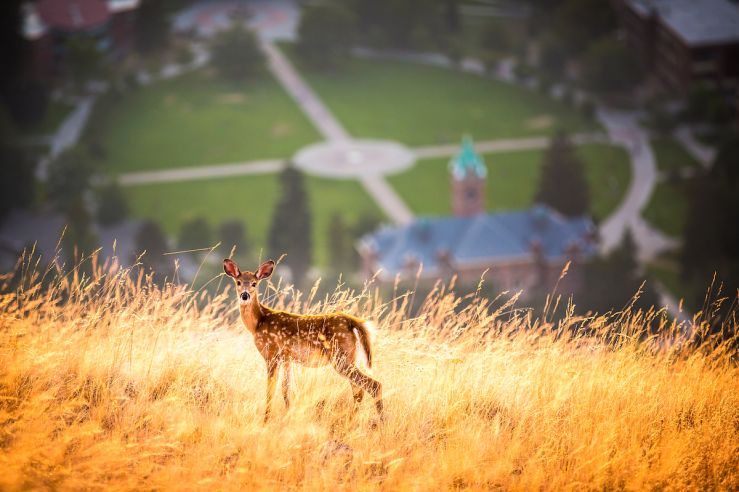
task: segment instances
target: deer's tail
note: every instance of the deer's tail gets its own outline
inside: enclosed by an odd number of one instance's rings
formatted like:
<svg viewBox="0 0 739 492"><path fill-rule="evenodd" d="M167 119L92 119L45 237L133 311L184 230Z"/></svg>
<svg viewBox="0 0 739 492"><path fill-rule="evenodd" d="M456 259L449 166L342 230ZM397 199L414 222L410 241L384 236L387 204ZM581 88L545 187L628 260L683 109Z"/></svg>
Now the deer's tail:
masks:
<svg viewBox="0 0 739 492"><path fill-rule="evenodd" d="M353 324L355 325L353 330L365 354L368 368L372 368L372 336L376 328L374 322L370 321L361 321L359 320Z"/></svg>

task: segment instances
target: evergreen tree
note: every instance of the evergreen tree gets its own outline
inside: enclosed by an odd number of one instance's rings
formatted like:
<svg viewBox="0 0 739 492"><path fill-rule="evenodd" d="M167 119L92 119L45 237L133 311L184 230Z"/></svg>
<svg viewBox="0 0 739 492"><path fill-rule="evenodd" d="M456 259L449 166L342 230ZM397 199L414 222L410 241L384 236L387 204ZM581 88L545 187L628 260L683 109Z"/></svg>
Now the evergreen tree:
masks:
<svg viewBox="0 0 739 492"><path fill-rule="evenodd" d="M97 239L91 229L91 218L81 194L71 198L67 205L65 212L67 222L67 226L63 242L67 259L70 263L74 263L75 259L75 249L78 254L90 254L97 246Z"/></svg>
<svg viewBox="0 0 739 492"><path fill-rule="evenodd" d="M289 165L281 174L280 178L281 186L281 196L275 209L268 237L268 245L271 255L276 258L286 254L285 261L292 273L295 285L300 285L303 281L312 259L311 216L302 173Z"/></svg>
<svg viewBox="0 0 739 492"><path fill-rule="evenodd" d="M29 159L23 150L7 142L4 138L0 140L0 220L12 209L29 206L33 202L35 195L34 163Z"/></svg>
<svg viewBox="0 0 739 492"><path fill-rule="evenodd" d="M724 294L734 296L739 289L739 231L737 227L739 220L739 169L736 164L739 160L739 138L733 137L721 144L711 169L708 174L697 179L692 183L689 196L688 215L684 232L682 254L682 267L683 279L688 287L688 306L696 310L703 304L705 292L715 272L719 281L724 284Z"/></svg>
<svg viewBox="0 0 739 492"><path fill-rule="evenodd" d="M547 204L564 215L572 217L586 215L590 213L590 201L588 185L584 176L583 167L574 150L568 138L562 133L553 138L544 156L538 187L535 197L536 202Z"/></svg>
<svg viewBox="0 0 739 492"><path fill-rule="evenodd" d="M158 223L151 221L146 221L141 226L135 238L136 250L136 256L145 253L140 259L145 268L155 271L163 272L167 264L165 254L168 249L167 239Z"/></svg>
<svg viewBox="0 0 739 492"><path fill-rule="evenodd" d="M96 216L98 224L104 226L108 226L120 223L127 218L129 211L128 203L122 189L116 181L112 181L97 190L97 205Z"/></svg>
<svg viewBox="0 0 739 492"><path fill-rule="evenodd" d="M623 93L633 89L643 78L643 71L635 53L620 41L606 38L595 42L589 46L583 60L582 67L582 77L584 84L589 90L601 94ZM613 69L618 66L618 70Z"/></svg>
<svg viewBox="0 0 739 492"><path fill-rule="evenodd" d="M231 220L222 223L219 228L218 233L218 238L222 243L225 248L229 251L234 247L236 248L236 254L243 258L249 255L251 251L251 245L247 238L246 228L241 220Z"/></svg>
<svg viewBox="0 0 739 492"><path fill-rule="evenodd" d="M236 26L228 30L218 34L213 42L212 51L212 64L223 77L235 81L241 81L257 77L263 72L265 64L264 56L259 46L256 35L252 31Z"/></svg>
<svg viewBox="0 0 739 492"><path fill-rule="evenodd" d="M336 3L310 3L303 7L298 33L297 53L304 61L314 66L325 68L335 68L345 62L349 57L355 38L355 26L356 20L352 12L343 5Z"/></svg>
<svg viewBox="0 0 739 492"><path fill-rule="evenodd" d="M82 147L75 147L62 154L49 166L46 184L46 191L51 199L63 212L76 205L71 202L89 190L90 180L95 170L95 165L87 152Z"/></svg>
<svg viewBox="0 0 739 492"><path fill-rule="evenodd" d="M178 245L180 249L187 250L205 248L211 246L212 238L211 228L205 218L199 217L182 223L178 239Z"/></svg>
<svg viewBox="0 0 739 492"><path fill-rule="evenodd" d="M584 289L580 296L575 298L576 303L586 310L602 313L614 310L616 311L628 306L644 281L644 276L640 274L636 258L636 248L631 232L627 230L620 245L605 258L597 258L584 266ZM647 310L653 306L657 306L659 302L659 297L651 284L646 282L640 296L633 305L637 309Z"/></svg>
<svg viewBox="0 0 739 492"><path fill-rule="evenodd" d="M348 228L342 217L339 213L334 213L331 217L328 229L328 242L329 262L333 270L337 273L349 274L353 267L353 250L352 239Z"/></svg>
<svg viewBox="0 0 739 492"><path fill-rule="evenodd" d="M162 50L167 46L170 29L166 11L167 7L166 2L159 0L143 0L136 17L136 47L139 52L146 53Z"/></svg>
<svg viewBox="0 0 739 492"><path fill-rule="evenodd" d="M69 77L77 86L81 86L92 79L101 77L103 69L104 61L103 56L95 40L91 38L83 36L72 36L66 41L65 48L66 55L65 60L69 73Z"/></svg>

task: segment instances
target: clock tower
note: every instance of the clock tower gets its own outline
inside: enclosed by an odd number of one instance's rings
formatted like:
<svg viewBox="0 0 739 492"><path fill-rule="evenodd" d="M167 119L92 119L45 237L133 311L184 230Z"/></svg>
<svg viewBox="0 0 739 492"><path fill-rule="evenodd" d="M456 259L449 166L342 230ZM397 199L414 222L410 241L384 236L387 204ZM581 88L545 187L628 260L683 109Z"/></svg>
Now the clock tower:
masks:
<svg viewBox="0 0 739 492"><path fill-rule="evenodd" d="M485 197L487 169L483 159L474 149L471 137L464 136L460 152L450 160L449 165L451 180L452 209L455 216L470 216L485 213L486 209Z"/></svg>

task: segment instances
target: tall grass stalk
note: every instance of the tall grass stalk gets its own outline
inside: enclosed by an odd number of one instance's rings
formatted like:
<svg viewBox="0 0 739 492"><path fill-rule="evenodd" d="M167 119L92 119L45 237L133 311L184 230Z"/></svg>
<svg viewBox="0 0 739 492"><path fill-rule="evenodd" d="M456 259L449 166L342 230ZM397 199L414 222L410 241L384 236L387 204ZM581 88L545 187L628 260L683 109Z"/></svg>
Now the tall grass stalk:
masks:
<svg viewBox="0 0 739 492"><path fill-rule="evenodd" d="M218 296L180 285L157 286L138 266L128 270L90 258L86 276L78 267L66 272L53 264L45 269L28 254L13 272L0 279L0 489L277 489L418 490L463 489L557 490L566 489L736 489L739 485L739 373L736 366L736 325L730 326L722 341L707 335L708 323L678 324L660 313L627 311L581 318L570 301L561 320L535 319L530 311L515 308L514 301L493 304L476 293L463 299L442 284L431 293L413 319L407 316L412 295L400 294L385 302L371 286L357 293L342 287L320 299L313 288L306 298L279 284L270 284L262 296L270 306L304 312L346 311L378 321L374 376L384 383L387 420L376 426L370 402L352 419L350 386L330 369L296 369L292 407L288 412L277 402L272 422L262 424L266 385L266 367L238 318L230 282Z"/></svg>

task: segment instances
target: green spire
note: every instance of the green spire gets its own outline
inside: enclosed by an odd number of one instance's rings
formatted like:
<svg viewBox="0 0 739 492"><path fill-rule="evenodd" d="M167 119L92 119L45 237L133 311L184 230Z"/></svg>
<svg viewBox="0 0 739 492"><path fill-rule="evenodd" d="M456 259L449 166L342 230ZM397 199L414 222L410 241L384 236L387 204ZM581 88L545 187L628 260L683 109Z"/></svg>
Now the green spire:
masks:
<svg viewBox="0 0 739 492"><path fill-rule="evenodd" d="M471 174L480 178L485 178L487 174L487 170L483 158L475 151L472 138L466 135L462 140L462 146L460 152L450 160L449 165L450 170L456 179L463 179Z"/></svg>

